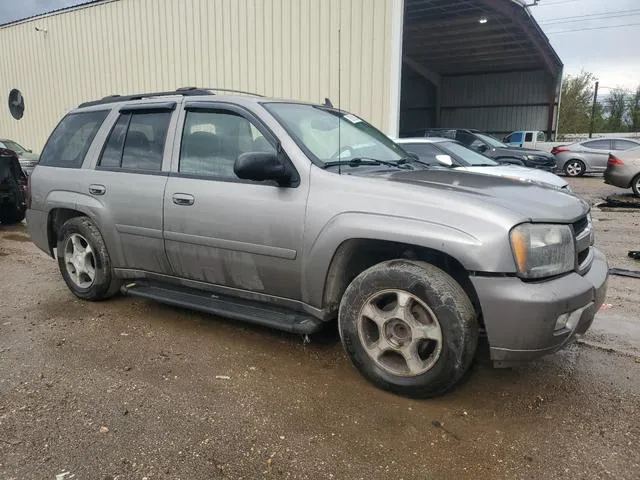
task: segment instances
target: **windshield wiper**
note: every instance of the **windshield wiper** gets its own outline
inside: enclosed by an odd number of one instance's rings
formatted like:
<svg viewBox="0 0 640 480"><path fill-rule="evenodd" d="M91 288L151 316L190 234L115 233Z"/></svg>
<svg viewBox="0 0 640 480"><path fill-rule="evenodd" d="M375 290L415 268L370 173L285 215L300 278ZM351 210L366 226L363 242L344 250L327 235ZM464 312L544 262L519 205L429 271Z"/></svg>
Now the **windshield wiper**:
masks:
<svg viewBox="0 0 640 480"><path fill-rule="evenodd" d="M384 165L403 169L406 167L402 165L407 164L407 159L403 158L396 161L388 161L365 157L358 157L347 160L333 161L324 163L323 168L325 168L342 165L354 166L365 165ZM408 164L405 166L411 168Z"/></svg>

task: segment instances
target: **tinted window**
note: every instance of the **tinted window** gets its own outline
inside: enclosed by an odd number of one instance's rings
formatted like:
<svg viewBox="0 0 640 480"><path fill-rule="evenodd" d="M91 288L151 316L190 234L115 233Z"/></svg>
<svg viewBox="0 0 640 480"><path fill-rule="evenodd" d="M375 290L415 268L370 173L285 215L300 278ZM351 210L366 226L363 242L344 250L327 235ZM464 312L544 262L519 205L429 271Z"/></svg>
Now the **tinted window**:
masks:
<svg viewBox="0 0 640 480"><path fill-rule="evenodd" d="M592 140L594 141L590 141L582 143L583 146L590 149L605 150L609 150L611 149L609 140Z"/></svg>
<svg viewBox="0 0 640 480"><path fill-rule="evenodd" d="M525 134L525 142L532 142L533 140L533 133L531 132L529 132Z"/></svg>
<svg viewBox="0 0 640 480"><path fill-rule="evenodd" d="M109 111L95 111L90 112L75 113L68 115L59 123L49 138L40 156L39 165L73 168L81 167L85 156L97 132Z"/></svg>
<svg viewBox="0 0 640 480"><path fill-rule="evenodd" d="M168 127L172 112L163 111L159 112L129 113L121 115L111 131L100 160L100 167L120 168L132 170L161 171L165 143Z"/></svg>
<svg viewBox="0 0 640 480"><path fill-rule="evenodd" d="M464 145L470 146L471 145L477 140L473 135L467 132L461 131L457 131L456 134L455 139L462 143ZM479 145L483 142L478 142Z"/></svg>
<svg viewBox="0 0 640 480"><path fill-rule="evenodd" d="M639 147L640 145L637 143L632 141L626 140L615 140L614 143L614 149L617 150L626 150Z"/></svg>
<svg viewBox="0 0 640 480"><path fill-rule="evenodd" d="M417 154L421 162L427 163L430 165L440 165L435 156L444 153L437 148L430 144L424 143L404 143L400 145L406 150L413 153Z"/></svg>
<svg viewBox="0 0 640 480"><path fill-rule="evenodd" d="M121 164L122 152L125 137L130 117L130 115L121 115L112 130L102 153L99 165L104 167L119 168Z"/></svg>
<svg viewBox="0 0 640 480"><path fill-rule="evenodd" d="M205 112L189 111L186 117L181 146L179 170L182 173L232 179L237 179L233 169L235 161L240 154L251 152L265 152L276 153L274 147L250 121L236 113L225 111L209 111Z"/></svg>

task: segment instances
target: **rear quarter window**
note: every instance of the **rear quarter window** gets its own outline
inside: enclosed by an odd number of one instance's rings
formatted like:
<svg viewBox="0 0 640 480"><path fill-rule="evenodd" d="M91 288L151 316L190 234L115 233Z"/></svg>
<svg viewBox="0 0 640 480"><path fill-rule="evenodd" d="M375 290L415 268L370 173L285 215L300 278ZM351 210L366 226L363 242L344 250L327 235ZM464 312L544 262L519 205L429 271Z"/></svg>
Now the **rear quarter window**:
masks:
<svg viewBox="0 0 640 480"><path fill-rule="evenodd" d="M57 126L49 138L40 156L39 165L48 166L70 168L80 168L84 161L85 156L98 130L108 114L108 110L73 113L66 116Z"/></svg>

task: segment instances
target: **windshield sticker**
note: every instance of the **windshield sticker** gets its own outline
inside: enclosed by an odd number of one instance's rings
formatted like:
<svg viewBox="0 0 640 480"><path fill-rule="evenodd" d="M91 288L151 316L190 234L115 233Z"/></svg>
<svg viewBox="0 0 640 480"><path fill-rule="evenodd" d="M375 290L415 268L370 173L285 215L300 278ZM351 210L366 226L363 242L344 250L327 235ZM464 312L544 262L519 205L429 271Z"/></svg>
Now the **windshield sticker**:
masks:
<svg viewBox="0 0 640 480"><path fill-rule="evenodd" d="M362 122L363 121L354 115L350 114L347 114L343 116L343 118L354 124Z"/></svg>

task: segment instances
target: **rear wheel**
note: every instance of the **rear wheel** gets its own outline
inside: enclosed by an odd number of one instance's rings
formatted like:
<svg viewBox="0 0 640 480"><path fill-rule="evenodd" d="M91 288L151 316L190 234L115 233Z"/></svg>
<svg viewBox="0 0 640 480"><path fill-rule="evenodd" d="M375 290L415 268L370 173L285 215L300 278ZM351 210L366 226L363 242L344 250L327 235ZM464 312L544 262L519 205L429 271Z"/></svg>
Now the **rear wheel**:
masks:
<svg viewBox="0 0 640 480"><path fill-rule="evenodd" d="M339 314L339 330L344 347L356 367L366 378L379 387L403 395L421 398L441 395L454 386L468 369L474 356L478 341L478 328L475 311L468 297L460 285L445 272L432 265L422 262L403 260L393 260L376 265L363 272L350 284L342 298Z"/></svg>
<svg viewBox="0 0 640 480"><path fill-rule="evenodd" d="M100 300L110 297L118 291L119 281L114 277L105 243L96 225L88 217L75 217L64 223L58 235L57 253L59 268L68 287L77 297L88 300Z"/></svg>
<svg viewBox="0 0 640 480"><path fill-rule="evenodd" d="M0 223L7 224L12 224L21 222L25 217L25 208L15 204L11 203L0 206Z"/></svg>
<svg viewBox="0 0 640 480"><path fill-rule="evenodd" d="M640 173L633 178L631 185L634 195L640 197Z"/></svg>
<svg viewBox="0 0 640 480"><path fill-rule="evenodd" d="M569 161L563 166L564 173L568 176L572 177L576 177L584 175L586 168L585 164L582 161L575 159Z"/></svg>

